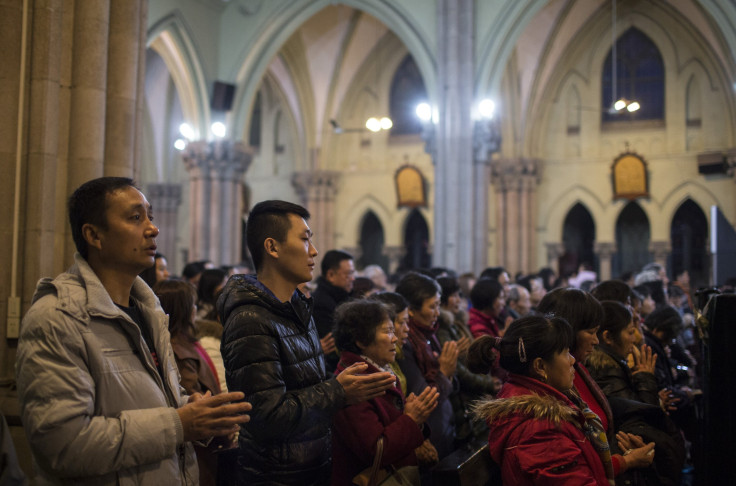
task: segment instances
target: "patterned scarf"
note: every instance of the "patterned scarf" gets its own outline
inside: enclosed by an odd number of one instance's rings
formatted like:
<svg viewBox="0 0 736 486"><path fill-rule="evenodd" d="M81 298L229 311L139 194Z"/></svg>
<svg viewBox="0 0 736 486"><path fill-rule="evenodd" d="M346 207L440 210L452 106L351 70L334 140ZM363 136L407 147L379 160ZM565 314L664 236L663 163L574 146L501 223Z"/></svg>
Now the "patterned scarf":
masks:
<svg viewBox="0 0 736 486"><path fill-rule="evenodd" d="M613 464L612 463L610 447L608 442L607 435L599 418L588 406L582 399L574 387L565 393L568 398L579 407L585 419L582 425L582 429L588 439L598 454L603 464L606 475L611 486L615 485Z"/></svg>
<svg viewBox="0 0 736 486"><path fill-rule="evenodd" d="M409 340L414 350L415 360L424 377L428 384L435 385L439 371L439 363L434 354L434 349L441 349L435 334L439 326L439 320L430 328L417 324L411 317L409 320Z"/></svg>
<svg viewBox="0 0 736 486"><path fill-rule="evenodd" d="M574 365L576 375L580 376L587 386L589 390L605 413L608 424L607 434L613 436L615 435L615 431L612 411L605 395L598 385L584 366L580 363L576 361Z"/></svg>

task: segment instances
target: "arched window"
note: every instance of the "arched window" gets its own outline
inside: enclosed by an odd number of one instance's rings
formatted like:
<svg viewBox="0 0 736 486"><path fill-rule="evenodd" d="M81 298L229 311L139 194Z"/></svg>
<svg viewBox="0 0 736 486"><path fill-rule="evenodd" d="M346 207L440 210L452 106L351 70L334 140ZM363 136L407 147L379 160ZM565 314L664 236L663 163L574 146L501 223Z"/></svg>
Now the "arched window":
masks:
<svg viewBox="0 0 736 486"><path fill-rule="evenodd" d="M664 66L661 54L655 44L641 31L632 27L619 37L616 43L616 93L613 93L613 79L612 60L613 50L610 51L603 65L602 90L603 111L602 116L602 121L633 120L655 120L664 118L664 103L665 85ZM642 107L638 110L630 113L625 109L611 113L609 109L617 99L623 98L632 101L637 101Z"/></svg>
<svg viewBox="0 0 736 486"><path fill-rule="evenodd" d="M595 223L589 211L581 203L577 203L571 208L566 217L563 226L563 243L565 252L560 259L559 264L560 274L570 274L576 272L581 264L585 264L589 265L595 269L597 265L594 249L595 235Z"/></svg>
<svg viewBox="0 0 736 486"><path fill-rule="evenodd" d="M429 101L424 83L418 68L412 56L408 55L401 63L395 73L392 81L390 95L390 116L393 122L393 126L391 130L391 135L420 134L422 130L422 124L416 114L416 108L419 103Z"/></svg>
<svg viewBox="0 0 736 486"><path fill-rule="evenodd" d="M612 275L621 275L626 271L636 272L652 260L649 250L650 236L650 224L647 216L638 203L631 201L624 208L619 215L616 224L616 236L617 252L612 259Z"/></svg>
<svg viewBox="0 0 736 486"><path fill-rule="evenodd" d="M368 211L364 217L360 232L360 245L362 254L357 263L360 268L364 268L369 265L376 264L387 270L388 266L388 258L383 254L384 240L384 232L383 227L379 219L372 211Z"/></svg>
<svg viewBox="0 0 736 486"><path fill-rule="evenodd" d="M419 210L415 209L411 211L407 220L404 231L404 241L406 253L399 270L408 270L424 268L429 268L431 261L431 257L429 253L429 230L425 219Z"/></svg>
<svg viewBox="0 0 736 486"><path fill-rule="evenodd" d="M669 266L672 271L672 275L676 275L684 270L689 270L691 288L697 288L708 284L710 259L707 244L709 236L707 217L701 208L692 199L687 199L680 206L673 216L670 234L672 249Z"/></svg>

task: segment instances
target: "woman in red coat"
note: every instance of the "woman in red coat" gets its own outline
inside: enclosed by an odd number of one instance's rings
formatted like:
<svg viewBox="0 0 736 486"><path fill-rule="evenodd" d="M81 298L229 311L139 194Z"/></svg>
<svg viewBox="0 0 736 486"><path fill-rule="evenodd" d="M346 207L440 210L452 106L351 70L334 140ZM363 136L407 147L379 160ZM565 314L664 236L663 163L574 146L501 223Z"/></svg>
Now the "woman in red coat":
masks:
<svg viewBox="0 0 736 486"><path fill-rule="evenodd" d="M605 432L598 418L572 389L575 370L573 366L575 359L569 352L573 337L572 327L564 319L533 316L519 319L511 324L502 338L481 337L470 346L468 366L476 372L487 372L498 353L502 367L509 372L509 378L502 388L498 399L481 402L475 412L489 424L489 446L492 457L501 467L504 484L525 485L588 485L609 486L614 484L610 450ZM651 464L653 458L654 442L646 445L636 436L621 433L618 437L620 445L627 450L621 465L623 469Z"/></svg>
<svg viewBox="0 0 736 486"><path fill-rule="evenodd" d="M428 386L418 397L411 393L405 400L398 383L383 395L370 400L347 406L336 414L333 424L333 454L332 485L350 485L354 476L373 465L378 438L383 437L383 452L380 467L393 466L399 468L418 464L414 450L421 446L428 435L424 423L436 406L439 393ZM364 362L368 364L367 374L391 370L389 364L395 359L397 338L394 333L394 325L384 304L370 300L358 300L343 304L337 308L335 314L336 326L333 332L337 348L342 350L336 374L355 363Z"/></svg>

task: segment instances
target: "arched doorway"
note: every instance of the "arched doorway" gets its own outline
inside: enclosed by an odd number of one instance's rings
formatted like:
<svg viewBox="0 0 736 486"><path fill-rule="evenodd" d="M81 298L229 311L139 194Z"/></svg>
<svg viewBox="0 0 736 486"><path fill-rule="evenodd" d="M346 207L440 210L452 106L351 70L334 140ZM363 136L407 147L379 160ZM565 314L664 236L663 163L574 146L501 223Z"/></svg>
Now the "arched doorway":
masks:
<svg viewBox="0 0 736 486"><path fill-rule="evenodd" d="M616 236L617 252L612 259L612 273L614 277L620 276L625 272L639 272L643 266L652 261L652 257L649 250L650 236L650 226L648 218L638 203L630 201L620 213L616 223Z"/></svg>
<svg viewBox="0 0 736 486"><path fill-rule="evenodd" d="M707 219L700 207L692 199L685 200L675 213L672 221L670 235L672 250L669 260L668 266L673 277L683 270L688 270L690 277L690 286L694 289L708 285L709 281L710 254L707 247L709 234Z"/></svg>
<svg viewBox="0 0 736 486"><path fill-rule="evenodd" d="M404 231L404 243L406 251L400 270L407 270L425 268L429 268L431 264L431 259L429 253L429 233L428 226L425 219L419 210L413 209L407 220Z"/></svg>
<svg viewBox="0 0 736 486"><path fill-rule="evenodd" d="M581 264L589 264L593 270L597 271L597 263L594 251L595 231L595 223L589 211L581 203L577 203L571 208L566 217L563 224L563 243L565 251L559 261L559 267L561 275L571 274L577 271Z"/></svg>
<svg viewBox="0 0 736 486"><path fill-rule="evenodd" d="M358 268L364 268L369 265L374 264L380 265L387 273L388 269L388 258L383 254L384 240L384 232L383 227L379 219L372 211L368 211L364 217L361 227L360 238L361 256L358 260Z"/></svg>

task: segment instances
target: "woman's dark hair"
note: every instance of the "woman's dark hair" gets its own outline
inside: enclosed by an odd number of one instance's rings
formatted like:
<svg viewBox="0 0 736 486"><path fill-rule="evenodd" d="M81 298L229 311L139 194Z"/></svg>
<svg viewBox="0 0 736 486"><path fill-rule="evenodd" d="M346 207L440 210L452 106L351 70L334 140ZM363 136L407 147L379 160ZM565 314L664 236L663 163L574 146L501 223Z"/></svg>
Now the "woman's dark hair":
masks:
<svg viewBox="0 0 736 486"><path fill-rule="evenodd" d="M157 263L160 258L166 258L160 253L156 252L154 259L154 265L142 271L139 275L151 288L155 285L156 281L156 269Z"/></svg>
<svg viewBox="0 0 736 486"><path fill-rule="evenodd" d="M594 328L602 323L603 311L600 302L590 294L579 289L569 288L558 288L551 291L544 296L537 307L537 313L544 315L549 314L563 318L570 324L573 330L573 339L571 350L574 354L577 344L576 334L580 331Z"/></svg>
<svg viewBox="0 0 736 486"><path fill-rule="evenodd" d="M647 286L643 284L636 286L632 289L635 293L638 298L643 302L647 297L651 297L652 295L651 289Z"/></svg>
<svg viewBox="0 0 736 486"><path fill-rule="evenodd" d="M659 331L664 333L662 340L666 345L670 342L681 332L683 325L682 317L677 310L670 306L664 306L653 311L650 315L646 317L645 322L646 326L653 331Z"/></svg>
<svg viewBox="0 0 736 486"><path fill-rule="evenodd" d="M545 267L540 270L538 274L538 277L542 278L543 285L548 292L553 289L554 281L556 279L556 275L554 271L549 267ZM553 282L549 282L552 277Z"/></svg>
<svg viewBox="0 0 736 486"><path fill-rule="evenodd" d="M223 280L227 277L227 273L223 270L218 268L207 269L202 272L197 288L197 295L199 303L206 303L214 306L216 301L215 294L215 290L222 284Z"/></svg>
<svg viewBox="0 0 736 486"><path fill-rule="evenodd" d="M196 328L192 319L193 310L196 300L196 291L193 285L186 281L182 280L164 280L154 284L153 291L158 297L164 311L169 317L169 331L172 336L179 335L183 336L192 342L196 341Z"/></svg>
<svg viewBox="0 0 736 486"><path fill-rule="evenodd" d="M654 301L657 307L667 305L664 288L663 281L661 280L657 280L653 281L645 282L639 287L645 287L649 289L651 297Z"/></svg>
<svg viewBox="0 0 736 486"><path fill-rule="evenodd" d="M556 354L570 348L573 338L573 330L566 320L558 317L548 318L540 316L527 316L514 321L507 327L502 339L498 340L493 337L486 335L479 337L472 343L468 352L467 365L470 371L486 375L490 370L494 362L496 353L500 353L500 366L507 371L529 377L529 371L532 363L536 358L540 358L549 363Z"/></svg>
<svg viewBox="0 0 736 486"><path fill-rule="evenodd" d="M623 304L617 301L608 300L600 302L603 309L603 316L598 333L598 337L601 343L603 343L603 332L608 331L617 346L621 344L621 332L627 328L633 317L631 311Z"/></svg>
<svg viewBox="0 0 736 486"><path fill-rule="evenodd" d="M438 283L431 277L415 272L409 272L402 278L396 287L395 291L403 296L408 302L411 309L416 310L420 310L427 299L430 299L441 293L441 289Z"/></svg>
<svg viewBox="0 0 736 486"><path fill-rule="evenodd" d="M408 308L408 303L402 295L395 292L384 291L370 295L368 299L378 301L385 305L389 311L389 315L392 321L395 321L397 315Z"/></svg>
<svg viewBox="0 0 736 486"><path fill-rule="evenodd" d="M503 290L503 286L495 279L487 277L481 277L475 284L471 290L470 295L470 300L473 307L480 311L487 309L492 308L495 301Z"/></svg>
<svg viewBox="0 0 736 486"><path fill-rule="evenodd" d="M442 306L446 306L448 302L449 297L455 293L460 291L460 286L456 277L440 277L436 279L441 289L441 297L440 302Z"/></svg>
<svg viewBox="0 0 736 486"><path fill-rule="evenodd" d="M590 293L598 300L601 302L606 301L616 301L624 304L631 303L632 289L624 281L618 280L608 280L603 282L602 282L592 289Z"/></svg>
<svg viewBox="0 0 736 486"><path fill-rule="evenodd" d="M375 289L376 287L373 281L366 277L356 277L353 282L353 288L351 293L351 297L360 299L361 298L365 298L366 294Z"/></svg>
<svg viewBox="0 0 736 486"><path fill-rule="evenodd" d="M387 320L391 320L388 309L380 302L370 299L347 301L335 309L335 325L333 332L336 347L341 350L361 354L361 349L356 343L360 342L362 346L368 346L375 341L376 329Z"/></svg>

